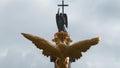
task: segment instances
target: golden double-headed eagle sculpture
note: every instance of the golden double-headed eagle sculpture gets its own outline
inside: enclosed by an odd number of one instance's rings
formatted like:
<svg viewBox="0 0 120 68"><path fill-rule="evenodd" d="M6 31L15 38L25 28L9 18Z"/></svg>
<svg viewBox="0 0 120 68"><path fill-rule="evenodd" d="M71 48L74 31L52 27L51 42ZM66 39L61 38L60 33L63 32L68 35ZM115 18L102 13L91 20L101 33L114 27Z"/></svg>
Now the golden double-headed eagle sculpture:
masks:
<svg viewBox="0 0 120 68"><path fill-rule="evenodd" d="M48 56L56 58L56 62L57 68L68 68L69 62L69 60L75 60L80 58L81 56L82 58L82 52L86 52L91 46L95 45L99 42L99 38L98 37L86 40L80 41L77 42L73 44L68 46L67 43L73 42L72 41L70 38L69 34L66 32L61 32L63 31L55 33L54 38L55 39L51 40L57 44L55 45L44 39L40 37L36 36L30 34L22 33L23 36L33 42L33 45L34 43L36 47L43 50L42 54L43 53L45 56L49 57Z"/></svg>

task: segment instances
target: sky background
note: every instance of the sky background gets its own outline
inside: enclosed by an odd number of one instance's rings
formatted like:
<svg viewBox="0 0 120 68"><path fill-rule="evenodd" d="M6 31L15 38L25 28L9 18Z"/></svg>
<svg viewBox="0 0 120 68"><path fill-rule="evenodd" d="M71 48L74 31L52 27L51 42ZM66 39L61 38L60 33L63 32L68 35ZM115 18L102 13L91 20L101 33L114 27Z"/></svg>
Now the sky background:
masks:
<svg viewBox="0 0 120 68"><path fill-rule="evenodd" d="M56 15L58 9L57 5L61 3L61 0L0 0L0 68L54 68L54 64L50 62L49 58L43 56L41 50L37 49L30 41L24 38L21 34L22 32L27 33L28 33L39 36L48 40L53 43L52 41L51 41L54 35L57 31L56 21L55 18L55 13ZM95 46L90 48L86 53L84 53L82 58L78 60L74 63L72 63L71 68L120 68L120 17L120 0L65 0L65 4L66 3L70 5L64 9L68 16L69 27L68 31L73 41L73 43L78 41L87 39L95 37L100 37L100 41L98 45Z"/></svg>

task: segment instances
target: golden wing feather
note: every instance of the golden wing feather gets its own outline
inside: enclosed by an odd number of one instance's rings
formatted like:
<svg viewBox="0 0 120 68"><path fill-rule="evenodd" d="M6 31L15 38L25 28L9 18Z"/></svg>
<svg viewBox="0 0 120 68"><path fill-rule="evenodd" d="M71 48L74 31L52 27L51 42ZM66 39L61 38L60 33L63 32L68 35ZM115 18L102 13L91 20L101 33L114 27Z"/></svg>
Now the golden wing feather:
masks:
<svg viewBox="0 0 120 68"><path fill-rule="evenodd" d="M37 36L34 36L30 34L22 33L23 36L28 39L34 43L36 47L43 50L43 54L46 56L56 57L59 56L59 52L53 44L52 44L48 41L44 39Z"/></svg>
<svg viewBox="0 0 120 68"><path fill-rule="evenodd" d="M93 38L88 40L80 41L76 43L75 43L68 47L67 54L68 57L69 55L70 59L78 59L82 56L82 52L86 52L91 46L95 45L99 42L99 38L97 37L98 38Z"/></svg>

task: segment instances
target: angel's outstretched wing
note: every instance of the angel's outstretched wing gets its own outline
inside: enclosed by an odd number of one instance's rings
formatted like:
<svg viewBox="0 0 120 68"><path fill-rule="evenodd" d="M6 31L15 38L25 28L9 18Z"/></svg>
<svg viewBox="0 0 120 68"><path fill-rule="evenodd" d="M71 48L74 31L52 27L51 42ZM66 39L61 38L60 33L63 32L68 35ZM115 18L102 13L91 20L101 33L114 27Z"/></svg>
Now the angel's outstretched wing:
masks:
<svg viewBox="0 0 120 68"><path fill-rule="evenodd" d="M99 38L92 38L92 39L81 41L78 42L73 44L72 45L68 47L67 54L65 54L71 58L69 59L78 59L82 56L82 52L86 52L91 46L95 45L99 42Z"/></svg>
<svg viewBox="0 0 120 68"><path fill-rule="evenodd" d="M43 54L46 56L57 57L59 56L59 52L56 48L56 47L46 40L42 38L35 36L34 36L30 34L22 33L23 36L28 39L34 43L36 47L43 50Z"/></svg>

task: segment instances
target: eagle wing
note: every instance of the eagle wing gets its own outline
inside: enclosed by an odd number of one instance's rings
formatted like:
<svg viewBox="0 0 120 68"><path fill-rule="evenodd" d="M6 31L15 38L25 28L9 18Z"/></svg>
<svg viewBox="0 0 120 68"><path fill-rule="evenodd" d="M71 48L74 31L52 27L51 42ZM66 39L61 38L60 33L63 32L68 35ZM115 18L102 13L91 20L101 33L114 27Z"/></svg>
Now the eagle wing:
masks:
<svg viewBox="0 0 120 68"><path fill-rule="evenodd" d="M53 45L48 41L44 39L37 36L34 36L30 34L22 33L23 36L33 42L33 45L34 43L36 47L43 50L43 54L46 56L56 57L59 56L59 52L54 45Z"/></svg>
<svg viewBox="0 0 120 68"><path fill-rule="evenodd" d="M99 38L97 37L98 38L93 38L88 40L80 41L76 43L75 43L68 47L67 53L66 56L70 57L71 60L78 59L81 57L82 57L82 52L86 52L91 46L95 45L99 42Z"/></svg>

